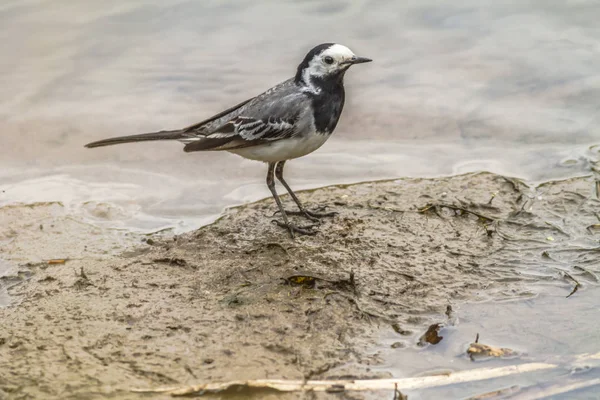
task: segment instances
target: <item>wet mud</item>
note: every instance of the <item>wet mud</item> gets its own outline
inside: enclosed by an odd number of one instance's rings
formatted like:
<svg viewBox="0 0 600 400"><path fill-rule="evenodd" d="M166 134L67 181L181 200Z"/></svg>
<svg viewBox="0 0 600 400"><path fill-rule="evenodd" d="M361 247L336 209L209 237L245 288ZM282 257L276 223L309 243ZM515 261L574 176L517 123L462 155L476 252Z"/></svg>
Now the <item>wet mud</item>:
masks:
<svg viewBox="0 0 600 400"><path fill-rule="evenodd" d="M392 375L375 367L381 362L381 354L375 351L382 330L398 335L392 350L400 353L405 346L433 346L443 340L443 325L452 324L454 307L464 302L534 297L542 290L559 291L570 297L598 283L600 247L598 184L593 175L529 186L520 180L487 173L478 173L437 179L407 179L331 187L299 193L308 206L326 204L339 215L321 222L318 235L290 239L283 230L270 222L277 208L271 198L231 210L213 224L173 238L152 237L125 254L104 260L90 259L25 262L0 281L12 304L0 310L0 398L148 398L129 389L260 378L311 379L378 378ZM258 398L283 398L277 394L263 393ZM314 398L329 398L332 394L322 393ZM289 208L293 205L287 195L284 200ZM289 393L285 398L306 398Z"/></svg>

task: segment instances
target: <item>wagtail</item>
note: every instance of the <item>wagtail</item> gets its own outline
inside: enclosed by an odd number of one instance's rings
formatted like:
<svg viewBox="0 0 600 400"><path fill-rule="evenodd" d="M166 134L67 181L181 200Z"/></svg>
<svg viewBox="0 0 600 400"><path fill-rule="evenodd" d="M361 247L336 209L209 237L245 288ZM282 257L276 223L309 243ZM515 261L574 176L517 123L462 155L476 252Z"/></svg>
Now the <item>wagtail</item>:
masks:
<svg viewBox="0 0 600 400"><path fill-rule="evenodd" d="M258 95L187 128L111 138L90 143L85 146L91 148L117 144L143 141L176 140L184 143L184 152L207 151L228 151L248 159L268 163L267 184L276 202L284 222L275 221L278 225L287 229L293 239L295 233L311 235L316 233L313 226L298 226L289 222L288 214L301 215L314 222L335 214L307 210L283 178L283 172L286 161L304 156L320 148L332 134L339 120L344 105L345 95L343 81L346 71L353 65L373 61L368 58L356 56L349 48L339 44L325 43L317 46L310 50L298 67L295 76ZM286 212L275 189L275 177L281 182L299 208L299 212Z"/></svg>

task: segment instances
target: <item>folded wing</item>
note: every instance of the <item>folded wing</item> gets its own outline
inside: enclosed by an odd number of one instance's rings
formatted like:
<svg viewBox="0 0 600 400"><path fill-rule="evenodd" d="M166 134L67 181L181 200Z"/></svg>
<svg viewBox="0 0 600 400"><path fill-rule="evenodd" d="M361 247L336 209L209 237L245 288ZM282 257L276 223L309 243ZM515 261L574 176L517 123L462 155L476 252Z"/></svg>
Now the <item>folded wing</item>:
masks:
<svg viewBox="0 0 600 400"><path fill-rule="evenodd" d="M281 139L293 137L297 131L297 117L280 118L270 117L264 119L260 119L242 116L237 116L206 136L184 140L180 140L187 144L183 150L187 152L213 150L228 150L252 146Z"/></svg>

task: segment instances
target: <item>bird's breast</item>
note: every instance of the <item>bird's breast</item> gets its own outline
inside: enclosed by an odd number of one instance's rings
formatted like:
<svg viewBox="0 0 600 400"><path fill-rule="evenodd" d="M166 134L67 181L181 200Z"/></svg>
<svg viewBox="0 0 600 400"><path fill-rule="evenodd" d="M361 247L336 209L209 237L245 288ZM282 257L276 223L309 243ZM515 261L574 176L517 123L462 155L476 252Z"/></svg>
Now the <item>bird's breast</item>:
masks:
<svg viewBox="0 0 600 400"><path fill-rule="evenodd" d="M298 158L304 156L313 152L319 148L328 140L331 135L313 132L306 134L249 147L229 150L232 152L248 159L266 162L274 162L288 160Z"/></svg>

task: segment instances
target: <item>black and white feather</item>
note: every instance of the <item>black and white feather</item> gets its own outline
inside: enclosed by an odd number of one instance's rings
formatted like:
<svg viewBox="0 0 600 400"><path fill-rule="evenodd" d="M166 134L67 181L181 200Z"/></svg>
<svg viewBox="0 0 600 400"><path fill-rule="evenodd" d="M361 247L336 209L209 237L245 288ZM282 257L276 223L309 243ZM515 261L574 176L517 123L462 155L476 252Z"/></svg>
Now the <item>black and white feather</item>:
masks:
<svg viewBox="0 0 600 400"><path fill-rule="evenodd" d="M299 66L294 77L268 90L259 96L249 99L210 118L183 129L112 138L90 143L85 147L97 147L122 143L158 140L177 140L185 144L184 151L188 152L201 151L228 151L249 159L270 162L282 161L303 156L319 148L330 136L336 126L342 111L345 97L343 83L344 74L351 65L371 60L355 56L347 47L337 44L328 43L317 46L310 51Z"/></svg>

